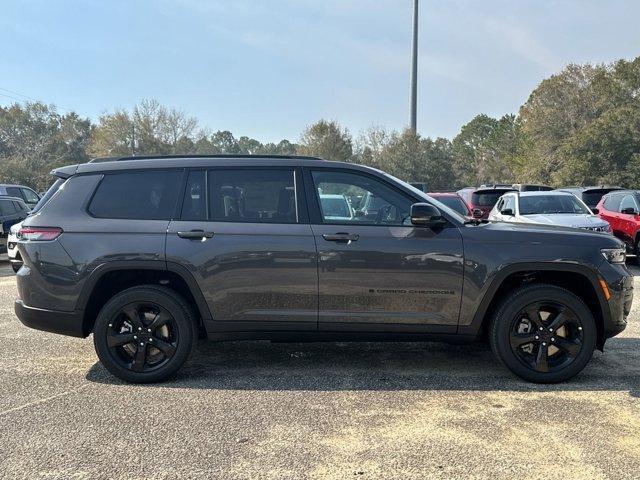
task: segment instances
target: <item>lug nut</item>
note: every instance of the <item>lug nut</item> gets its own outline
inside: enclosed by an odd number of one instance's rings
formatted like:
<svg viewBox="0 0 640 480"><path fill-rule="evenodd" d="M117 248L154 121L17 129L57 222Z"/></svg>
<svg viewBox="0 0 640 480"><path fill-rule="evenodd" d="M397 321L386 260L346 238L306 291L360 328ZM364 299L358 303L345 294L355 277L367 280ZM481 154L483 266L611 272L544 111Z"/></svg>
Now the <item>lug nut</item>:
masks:
<svg viewBox="0 0 640 480"><path fill-rule="evenodd" d="M539 327L539 330L542 331L543 329L543 327Z"/></svg>
<svg viewBox="0 0 640 480"><path fill-rule="evenodd" d="M551 328L548 329L550 333L551 332L554 330Z"/></svg>
<svg viewBox="0 0 640 480"><path fill-rule="evenodd" d="M133 336L134 340L137 340L137 336L135 335Z"/></svg>
<svg viewBox="0 0 640 480"><path fill-rule="evenodd" d="M140 331L143 329L140 327L138 327L138 330Z"/></svg>
<svg viewBox="0 0 640 480"><path fill-rule="evenodd" d="M111 327L114 325L110 324L107 326Z"/></svg>
<svg viewBox="0 0 640 480"><path fill-rule="evenodd" d="M150 329L148 329L148 331L150 334L152 330Z"/></svg>
<svg viewBox="0 0 640 480"><path fill-rule="evenodd" d="M539 338L539 336L536 335L535 338L537 341Z"/></svg>
<svg viewBox="0 0 640 480"><path fill-rule="evenodd" d="M542 345L545 346L546 346L546 342L542 342Z"/></svg>
<svg viewBox="0 0 640 480"><path fill-rule="evenodd" d="M554 342L555 340L556 339L552 337L551 340L551 342Z"/></svg>

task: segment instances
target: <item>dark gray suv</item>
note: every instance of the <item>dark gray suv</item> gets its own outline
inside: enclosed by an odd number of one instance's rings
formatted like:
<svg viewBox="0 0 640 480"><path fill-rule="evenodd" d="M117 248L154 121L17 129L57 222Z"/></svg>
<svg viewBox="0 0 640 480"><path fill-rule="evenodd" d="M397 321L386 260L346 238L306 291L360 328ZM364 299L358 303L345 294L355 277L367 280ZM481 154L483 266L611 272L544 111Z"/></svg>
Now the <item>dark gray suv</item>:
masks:
<svg viewBox="0 0 640 480"><path fill-rule="evenodd" d="M115 375L130 382L158 382L175 373L186 359L199 334L214 340L265 339L280 341L321 340L397 340L488 341L497 357L518 376L534 382L564 381L584 369L595 348L603 349L606 339L624 330L632 299L632 278L625 266L625 247L611 235L558 227L469 220L407 184L373 168L303 157L140 157L103 160L54 170L57 180L19 231L19 248L24 264L17 274L19 296L14 309L25 326L83 338L93 333L96 351L104 366ZM344 205L339 211L330 206L340 202ZM375 201L376 210L365 207Z"/></svg>

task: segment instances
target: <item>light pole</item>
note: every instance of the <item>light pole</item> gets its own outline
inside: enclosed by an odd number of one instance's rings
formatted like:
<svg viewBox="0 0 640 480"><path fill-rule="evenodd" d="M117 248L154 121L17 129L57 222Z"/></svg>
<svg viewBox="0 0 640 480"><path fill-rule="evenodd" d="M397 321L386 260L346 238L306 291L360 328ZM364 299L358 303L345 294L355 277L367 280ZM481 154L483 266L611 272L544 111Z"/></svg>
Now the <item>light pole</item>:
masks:
<svg viewBox="0 0 640 480"><path fill-rule="evenodd" d="M418 0L414 0L413 5L413 29L412 36L413 34L412 42L410 86L410 128L412 132L416 133L417 127L417 76L418 46Z"/></svg>

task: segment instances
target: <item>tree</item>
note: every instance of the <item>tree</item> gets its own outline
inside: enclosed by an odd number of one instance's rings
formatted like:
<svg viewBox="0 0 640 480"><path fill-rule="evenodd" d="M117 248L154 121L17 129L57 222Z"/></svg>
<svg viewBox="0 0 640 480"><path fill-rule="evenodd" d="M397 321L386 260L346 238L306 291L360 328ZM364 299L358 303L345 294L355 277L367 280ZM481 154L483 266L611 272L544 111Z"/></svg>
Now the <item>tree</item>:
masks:
<svg viewBox="0 0 640 480"><path fill-rule="evenodd" d="M351 161L353 157L353 148L351 135L347 129L343 129L337 122L331 121L321 120L306 128L302 135L297 151L300 155L316 156L327 160L344 161Z"/></svg>

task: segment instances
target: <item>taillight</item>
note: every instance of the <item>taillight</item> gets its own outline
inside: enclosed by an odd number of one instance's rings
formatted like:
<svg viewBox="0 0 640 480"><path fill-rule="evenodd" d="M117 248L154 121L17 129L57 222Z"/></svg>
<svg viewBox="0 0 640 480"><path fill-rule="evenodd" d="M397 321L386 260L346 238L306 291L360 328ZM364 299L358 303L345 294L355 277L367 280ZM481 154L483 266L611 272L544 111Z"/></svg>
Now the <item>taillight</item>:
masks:
<svg viewBox="0 0 640 480"><path fill-rule="evenodd" d="M22 227L18 233L18 238L23 240L36 241L49 241L55 239L62 234L63 230L57 227Z"/></svg>

